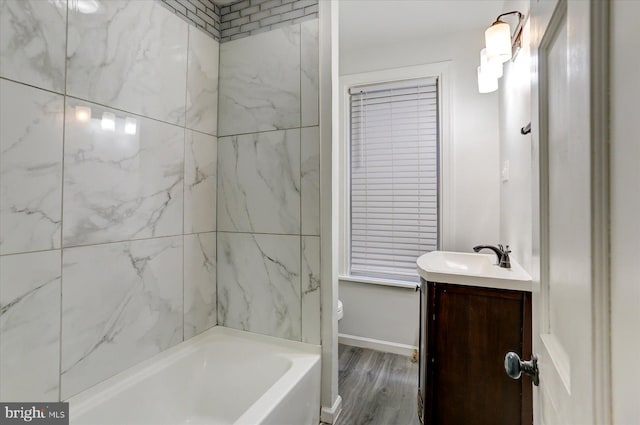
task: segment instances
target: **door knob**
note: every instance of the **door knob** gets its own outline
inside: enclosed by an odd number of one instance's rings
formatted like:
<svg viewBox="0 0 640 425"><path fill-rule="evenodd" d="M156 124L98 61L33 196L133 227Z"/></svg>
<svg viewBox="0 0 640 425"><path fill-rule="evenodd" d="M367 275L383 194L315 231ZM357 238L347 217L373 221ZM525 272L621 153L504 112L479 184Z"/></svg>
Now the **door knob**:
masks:
<svg viewBox="0 0 640 425"><path fill-rule="evenodd" d="M537 362L537 357L533 354L530 361L521 361L520 357L515 352L510 352L505 355L504 365L506 374L513 379L519 379L523 373L532 377L533 384L537 386L539 385L539 372Z"/></svg>

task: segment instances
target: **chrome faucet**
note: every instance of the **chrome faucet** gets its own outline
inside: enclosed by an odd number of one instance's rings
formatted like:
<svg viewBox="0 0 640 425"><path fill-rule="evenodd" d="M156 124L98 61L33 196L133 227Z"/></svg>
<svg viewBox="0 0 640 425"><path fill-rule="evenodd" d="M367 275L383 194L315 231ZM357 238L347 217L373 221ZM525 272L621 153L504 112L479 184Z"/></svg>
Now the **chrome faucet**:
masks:
<svg viewBox="0 0 640 425"><path fill-rule="evenodd" d="M488 245L480 245L473 247L474 252L478 252L483 249L490 249L494 251L498 258L498 266L502 268L507 268L507 269L511 268L509 254L511 251L508 244L505 249L500 243L497 247Z"/></svg>

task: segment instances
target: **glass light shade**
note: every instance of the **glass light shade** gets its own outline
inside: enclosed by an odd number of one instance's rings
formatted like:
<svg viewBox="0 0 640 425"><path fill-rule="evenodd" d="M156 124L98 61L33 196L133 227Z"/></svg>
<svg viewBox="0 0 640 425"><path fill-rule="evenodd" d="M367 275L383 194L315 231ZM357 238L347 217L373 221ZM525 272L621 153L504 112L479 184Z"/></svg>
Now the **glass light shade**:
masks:
<svg viewBox="0 0 640 425"><path fill-rule="evenodd" d="M496 21L485 31L486 53L488 61L497 60L502 63L508 61L512 56L511 31L508 23L501 21Z"/></svg>
<svg viewBox="0 0 640 425"><path fill-rule="evenodd" d="M483 72L481 66L478 66L477 69L478 83L478 87L479 93L489 93L498 90L498 79L493 75L489 73Z"/></svg>
<svg viewBox="0 0 640 425"><path fill-rule="evenodd" d="M483 73L487 73L493 75L497 78L501 78L503 75L503 65L501 61L494 59L490 61L487 59L486 52L486 48L481 50L481 56L480 65L482 69Z"/></svg>

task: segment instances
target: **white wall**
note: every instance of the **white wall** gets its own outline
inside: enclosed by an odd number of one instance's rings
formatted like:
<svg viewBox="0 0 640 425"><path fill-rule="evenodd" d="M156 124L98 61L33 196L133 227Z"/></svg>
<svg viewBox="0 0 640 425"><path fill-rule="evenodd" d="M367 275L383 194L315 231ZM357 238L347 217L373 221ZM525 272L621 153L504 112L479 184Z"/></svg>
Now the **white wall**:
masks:
<svg viewBox="0 0 640 425"><path fill-rule="evenodd" d="M477 90L476 68L479 64L479 53L484 44L483 28L435 39L394 40L390 38L388 43L354 51L340 51L340 76L345 75L446 61L450 61L452 160L453 171L452 178L452 228L451 243L441 247L447 250L470 251L473 246L480 243L499 243L499 157L498 98L497 93L479 94ZM339 296L344 304L344 317L339 326L340 333L376 339L394 343L416 345L419 313L418 295L413 289L401 288L381 288L375 285L340 281Z"/></svg>
<svg viewBox="0 0 640 425"><path fill-rule="evenodd" d="M637 23L640 16L640 1L612 1L611 18L611 140L610 163L611 191L610 195L611 219L611 294L613 423L624 425L637 424L640 419L640 390L638 386L640 379L640 294L640 256L637 245L640 238L640 147L637 128L637 101L640 96L640 86L637 82L637 71L640 67L640 40L638 36Z"/></svg>
<svg viewBox="0 0 640 425"><path fill-rule="evenodd" d="M500 240L509 245L513 252L512 257L522 265L527 271L531 273L532 243L532 187L531 134L521 135L520 129L531 121L530 59L529 36L530 21L526 20L523 32L522 48L513 62L504 63L504 75L500 80L499 96L500 100L500 166L502 170L507 160L509 169L507 182L501 175L500 192Z"/></svg>
<svg viewBox="0 0 640 425"><path fill-rule="evenodd" d="M418 346L419 320L419 293L413 289L393 287L375 284L344 281L340 281L339 288L339 297L344 306L344 316L339 325L340 336L348 335L372 339L391 343L409 345L414 347Z"/></svg>

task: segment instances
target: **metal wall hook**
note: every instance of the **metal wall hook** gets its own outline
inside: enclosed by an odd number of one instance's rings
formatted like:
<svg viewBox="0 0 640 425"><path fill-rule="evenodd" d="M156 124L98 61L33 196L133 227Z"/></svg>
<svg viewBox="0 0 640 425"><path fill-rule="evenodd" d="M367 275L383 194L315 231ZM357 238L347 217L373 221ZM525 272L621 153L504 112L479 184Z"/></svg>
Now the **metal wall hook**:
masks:
<svg viewBox="0 0 640 425"><path fill-rule="evenodd" d="M527 125L521 128L521 134L524 135L531 133L531 123L528 123Z"/></svg>

